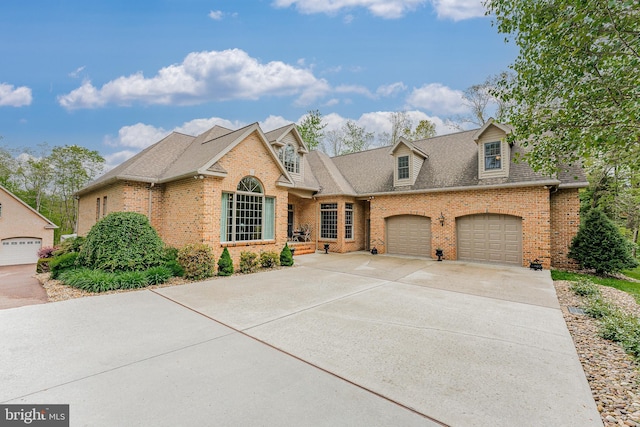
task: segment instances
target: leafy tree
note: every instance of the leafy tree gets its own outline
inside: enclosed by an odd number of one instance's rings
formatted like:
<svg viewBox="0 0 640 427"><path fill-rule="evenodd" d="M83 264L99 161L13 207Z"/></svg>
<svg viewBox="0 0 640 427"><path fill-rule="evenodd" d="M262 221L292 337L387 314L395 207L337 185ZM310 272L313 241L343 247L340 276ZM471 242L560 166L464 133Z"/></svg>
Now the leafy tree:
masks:
<svg viewBox="0 0 640 427"><path fill-rule="evenodd" d="M325 147L325 152L330 155L340 155L358 152L365 150L370 146L374 138L374 133L365 131L366 129L357 125L353 120L349 120L338 130L334 130L327 132L326 144L327 142L329 147Z"/></svg>
<svg viewBox="0 0 640 427"><path fill-rule="evenodd" d="M417 140L431 138L436 136L435 124L428 120L424 119L419 121L418 125L416 127L413 131L405 133L405 137L411 140Z"/></svg>
<svg viewBox="0 0 640 427"><path fill-rule="evenodd" d="M622 236L613 222L599 209L591 209L584 218L577 233L572 242L568 255L579 263L583 268L594 269L597 274L613 273L629 268L637 267L637 261L631 256L629 244Z"/></svg>
<svg viewBox="0 0 640 427"><path fill-rule="evenodd" d="M502 99L508 103L507 112L514 129L512 138L534 147L527 157L534 169L549 172L556 171L561 163L569 163L594 154L605 155L611 151L626 152L625 163L636 168L640 167L640 49L640 2L632 0L598 0L579 2L568 0L533 1L527 0L484 0L489 13L494 14L499 32L509 34L519 48L519 54L511 68L516 72L513 82L502 78L499 84Z"/></svg>
<svg viewBox="0 0 640 427"><path fill-rule="evenodd" d="M54 173L53 184L53 192L56 196L56 203L61 222L59 225L63 233L73 231L77 220L77 200L73 197L75 193L92 180L102 173L105 159L96 151L75 145L70 146L54 147L48 159Z"/></svg>
<svg viewBox="0 0 640 427"><path fill-rule="evenodd" d="M16 166L14 177L20 181L20 187L22 191L19 191L21 197L37 211L41 212L44 204L51 189L50 186L53 175L53 171L48 157L50 149L46 143L39 146L39 153L28 148L15 159Z"/></svg>
<svg viewBox="0 0 640 427"><path fill-rule="evenodd" d="M307 114L297 126L296 126L309 150L313 150L318 149L324 136L324 132L323 131L327 124L323 122L323 117L319 110L309 110Z"/></svg>
<svg viewBox="0 0 640 427"><path fill-rule="evenodd" d="M424 119L419 121L418 125L414 128L413 122L405 110L400 112L393 112L389 113L389 117L392 127L391 132L382 132L379 136L379 140L382 145L393 145L399 140L400 136L410 140L416 140L429 138L436 135L435 124L428 120Z"/></svg>
<svg viewBox="0 0 640 427"><path fill-rule="evenodd" d="M141 271L154 266L161 265L163 261L164 251L164 245L156 231L150 224L146 216L132 212L114 212L107 215L92 227L83 243L77 261L79 265L94 269L98 269L106 271Z"/></svg>
<svg viewBox="0 0 640 427"><path fill-rule="evenodd" d="M470 110L468 114L455 116L447 123L460 130L464 130L468 124L476 127L481 127L488 121L490 117L494 117L498 122L502 122L506 121L506 105L499 95L499 83L502 79L506 82L513 80L513 74L504 72L498 75L491 75L482 83L473 85L463 91L462 102Z"/></svg>

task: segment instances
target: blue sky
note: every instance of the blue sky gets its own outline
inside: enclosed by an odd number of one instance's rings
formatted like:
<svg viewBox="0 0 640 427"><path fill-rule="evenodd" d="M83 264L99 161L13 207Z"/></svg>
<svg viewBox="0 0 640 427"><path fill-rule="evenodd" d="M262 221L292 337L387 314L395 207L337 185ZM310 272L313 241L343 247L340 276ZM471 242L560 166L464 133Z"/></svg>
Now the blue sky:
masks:
<svg viewBox="0 0 640 427"><path fill-rule="evenodd" d="M480 0L261 0L250 1L190 0L120 0L98 1L76 0L8 0L0 3L0 134L2 147L33 147L42 142L54 145L76 144L99 151L113 166L174 130L195 135L217 124L233 128L259 121L265 131L297 121L310 109L320 110L332 130L350 118L373 133L389 130L388 112L406 111L415 122L426 117L436 123L439 134L451 131L444 125L447 118L464 112L460 91L508 68L518 52L512 44L506 44L484 13Z"/></svg>

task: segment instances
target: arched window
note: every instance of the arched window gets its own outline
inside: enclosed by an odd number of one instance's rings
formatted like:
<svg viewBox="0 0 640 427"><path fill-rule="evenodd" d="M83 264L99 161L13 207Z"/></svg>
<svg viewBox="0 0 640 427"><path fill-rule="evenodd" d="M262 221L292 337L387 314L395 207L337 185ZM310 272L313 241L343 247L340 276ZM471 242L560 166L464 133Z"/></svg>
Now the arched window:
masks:
<svg viewBox="0 0 640 427"><path fill-rule="evenodd" d="M267 240L274 239L275 217L275 198L265 196L260 180L248 175L240 180L235 193L222 193L221 242L228 242Z"/></svg>
<svg viewBox="0 0 640 427"><path fill-rule="evenodd" d="M300 173L300 156L297 152L295 148L292 144L288 144L279 150L279 157L286 170L293 173Z"/></svg>

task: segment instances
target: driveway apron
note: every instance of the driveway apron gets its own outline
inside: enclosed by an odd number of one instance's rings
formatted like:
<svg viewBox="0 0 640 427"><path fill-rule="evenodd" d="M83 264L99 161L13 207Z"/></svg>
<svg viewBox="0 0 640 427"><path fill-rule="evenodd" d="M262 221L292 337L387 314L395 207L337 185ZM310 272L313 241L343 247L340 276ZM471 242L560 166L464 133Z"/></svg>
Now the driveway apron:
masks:
<svg viewBox="0 0 640 427"><path fill-rule="evenodd" d="M46 292L38 280L34 276L36 272L36 264L27 264L29 265L0 266L0 309L12 308L35 304L41 304L47 302L48 298Z"/></svg>

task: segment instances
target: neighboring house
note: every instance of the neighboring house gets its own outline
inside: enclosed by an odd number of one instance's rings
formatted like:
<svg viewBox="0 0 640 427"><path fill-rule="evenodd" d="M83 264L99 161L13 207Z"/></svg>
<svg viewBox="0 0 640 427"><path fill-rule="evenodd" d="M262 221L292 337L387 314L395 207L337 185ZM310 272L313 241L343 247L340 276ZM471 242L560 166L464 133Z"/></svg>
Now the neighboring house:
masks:
<svg viewBox="0 0 640 427"><path fill-rule="evenodd" d="M54 229L58 227L5 188L0 185L0 266L37 263L38 257L38 252L41 247L53 246L54 240Z"/></svg>
<svg viewBox="0 0 640 427"><path fill-rule="evenodd" d="M579 188L588 186L582 170L575 166L554 179L535 173L524 163L514 162L514 157L524 149L505 141L510 128L490 120L483 128L417 141L400 140L396 145L331 158L322 152L308 151L294 124L264 134L257 123L234 131L217 126L196 137L173 133L96 180L79 192L79 234L85 234L105 214L114 211L134 211L147 215L165 243L178 247L190 243L204 243L211 246L217 255L227 246L237 264L241 251L278 251L304 227L314 249L322 250L326 243L332 253L376 249L380 253L434 257L435 248L443 249L445 259L491 262L527 266L532 259L539 259L545 267L566 267L572 264L567 257L568 246L579 225Z"/></svg>

